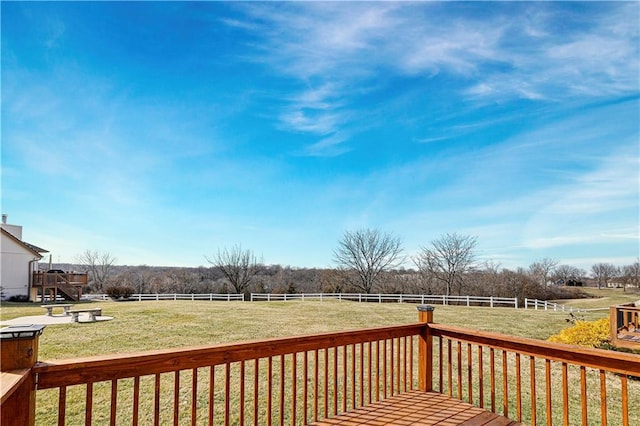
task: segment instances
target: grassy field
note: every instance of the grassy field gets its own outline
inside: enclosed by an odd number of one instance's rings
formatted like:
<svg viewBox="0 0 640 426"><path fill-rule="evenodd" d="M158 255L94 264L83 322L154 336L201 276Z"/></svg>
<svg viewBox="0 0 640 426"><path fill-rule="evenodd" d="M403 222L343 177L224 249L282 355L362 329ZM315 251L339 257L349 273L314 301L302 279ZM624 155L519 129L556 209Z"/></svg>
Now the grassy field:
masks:
<svg viewBox="0 0 640 426"><path fill-rule="evenodd" d="M111 321L83 324L48 325L40 339L39 361L74 357L181 347L334 331L415 322L417 318L416 305L393 303L383 304L328 301L320 302L218 302L196 301L124 302L92 302L103 309L103 314L113 317ZM567 326L568 312L533 310L436 305L434 316L436 322L544 340ZM625 294L618 290L591 290L594 298L558 302L577 308L588 309L607 308L612 304L638 300L638 294ZM18 304L2 303L0 314L0 320L6 320L23 316L42 315L45 311L37 304ZM54 391L44 391L38 398L38 424L49 424L55 420L56 395ZM69 416L75 409L79 419L82 415L82 394L75 398L72 392L69 396ZM582 312L579 317L589 320L607 317L607 309ZM634 381L632 385L633 403L638 402L640 385ZM635 413L640 407L635 407L632 419L640 420L640 413ZM104 398L108 401L108 388Z"/></svg>
<svg viewBox="0 0 640 426"><path fill-rule="evenodd" d="M114 302L105 301L92 304L102 306L104 315L113 317L112 321L84 324L48 325L40 339L40 360L189 346L332 331L415 322L417 318L416 306L409 304L387 304L344 302L231 302L183 301ZM568 313L562 312L455 306L436 306L435 315L436 322L539 339L545 339L567 326ZM23 316L44 314L40 305L2 304L1 320L6 320ZM594 311L581 314L586 319L597 319L607 315L607 311ZM589 299L589 306L593 306L595 299Z"/></svg>

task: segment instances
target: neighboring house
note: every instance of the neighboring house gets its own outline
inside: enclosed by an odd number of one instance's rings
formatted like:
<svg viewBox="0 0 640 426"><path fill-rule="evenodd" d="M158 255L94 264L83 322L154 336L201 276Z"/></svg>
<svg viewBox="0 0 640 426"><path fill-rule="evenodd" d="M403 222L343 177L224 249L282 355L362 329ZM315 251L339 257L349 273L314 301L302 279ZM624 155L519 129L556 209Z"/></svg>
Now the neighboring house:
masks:
<svg viewBox="0 0 640 426"><path fill-rule="evenodd" d="M48 251L23 241L22 240L22 226L6 224L7 216L2 214L0 250L1 254L0 269L0 298L5 301L14 296L21 296L30 297L33 272L38 270L38 261L42 259L42 254Z"/></svg>

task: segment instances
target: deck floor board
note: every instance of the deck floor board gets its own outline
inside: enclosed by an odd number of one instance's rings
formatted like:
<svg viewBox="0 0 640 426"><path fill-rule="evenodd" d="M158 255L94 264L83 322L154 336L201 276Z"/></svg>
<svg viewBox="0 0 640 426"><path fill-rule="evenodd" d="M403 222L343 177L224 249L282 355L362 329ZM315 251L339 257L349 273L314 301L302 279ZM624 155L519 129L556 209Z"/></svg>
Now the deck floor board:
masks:
<svg viewBox="0 0 640 426"><path fill-rule="evenodd" d="M410 391L369 405L365 407L358 408L318 422L311 423L312 426L328 426L332 425L349 426L425 426L429 425L452 426L464 425L469 426L498 425L511 426L521 424L502 416L464 402L436 392Z"/></svg>

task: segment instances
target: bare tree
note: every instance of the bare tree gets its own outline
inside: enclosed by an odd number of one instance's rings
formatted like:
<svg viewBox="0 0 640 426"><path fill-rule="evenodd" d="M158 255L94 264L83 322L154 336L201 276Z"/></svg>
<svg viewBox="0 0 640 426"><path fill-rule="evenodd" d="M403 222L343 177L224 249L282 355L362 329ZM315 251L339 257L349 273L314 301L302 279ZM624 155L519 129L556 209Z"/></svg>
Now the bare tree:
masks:
<svg viewBox="0 0 640 426"><path fill-rule="evenodd" d="M436 258L429 253L423 253L412 258L412 260L418 270L418 280L421 284L419 285L421 292L428 294L434 294L435 288L441 286L437 276L438 274L438 266Z"/></svg>
<svg viewBox="0 0 640 426"><path fill-rule="evenodd" d="M459 294L461 292L464 274L469 271L473 264L475 257L474 251L477 241L476 237L454 234L445 234L438 239L431 242L431 248L423 247L421 252L414 261L418 268L427 268L420 273L426 274L444 283L445 287L446 295L450 295L454 286L457 285Z"/></svg>
<svg viewBox="0 0 640 426"><path fill-rule="evenodd" d="M546 286L552 273L557 265L558 265L558 261L548 258L544 258L532 263L529 267L529 272L532 277L538 280L541 285Z"/></svg>
<svg viewBox="0 0 640 426"><path fill-rule="evenodd" d="M624 267L625 283L625 291L627 285L632 285L639 289L640 285L640 259L632 264Z"/></svg>
<svg viewBox="0 0 640 426"><path fill-rule="evenodd" d="M610 278L616 277L619 273L619 268L612 264L608 263L599 263L592 266L591 270L592 274L597 281L598 289L600 289L603 284L606 286Z"/></svg>
<svg viewBox="0 0 640 426"><path fill-rule="evenodd" d="M586 273L585 271L581 269L574 266L568 265L560 265L556 267L553 274L556 280L561 281L563 285L582 285L582 280Z"/></svg>
<svg viewBox="0 0 640 426"><path fill-rule="evenodd" d="M373 229L364 229L352 232L346 231L337 248L334 252L334 260L343 271L359 289L366 293L370 293L374 285L383 272L399 266L404 260L402 253L402 244L400 238ZM349 272L356 272L350 275Z"/></svg>
<svg viewBox="0 0 640 426"><path fill-rule="evenodd" d="M205 256L206 260L221 272L227 279L233 287L236 293L243 293L248 290L251 283L260 270L260 265L252 250L244 250L238 245L229 249L225 248L219 251L212 260Z"/></svg>
<svg viewBox="0 0 640 426"><path fill-rule="evenodd" d="M93 285L97 291L102 291L107 283L111 271L117 259L107 252L103 253L87 249L81 254L76 257L76 262L84 266L90 274Z"/></svg>

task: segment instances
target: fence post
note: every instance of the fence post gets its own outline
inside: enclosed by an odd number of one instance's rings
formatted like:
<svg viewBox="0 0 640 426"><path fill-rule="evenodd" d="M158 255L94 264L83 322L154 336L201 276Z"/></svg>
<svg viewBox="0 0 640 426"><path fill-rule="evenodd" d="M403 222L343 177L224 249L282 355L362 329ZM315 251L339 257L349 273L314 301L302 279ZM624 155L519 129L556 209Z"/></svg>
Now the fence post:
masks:
<svg viewBox="0 0 640 426"><path fill-rule="evenodd" d="M8 373L16 376L16 383L14 387L9 389L3 389L0 413L0 423L4 426L33 426L35 422L35 379L32 369L37 360L38 352L38 341L45 325L16 325L0 329L0 338L1 344L0 351L1 357L0 364L2 373Z"/></svg>
<svg viewBox="0 0 640 426"><path fill-rule="evenodd" d="M518 309L518 298L516 297L514 298L515 302L515 309Z"/></svg>
<svg viewBox="0 0 640 426"><path fill-rule="evenodd" d="M433 312L435 308L429 305L418 305L418 318L419 322L424 324L420 331L418 347L419 355L418 359L419 364L418 369L418 386L420 390L427 392L433 390L433 338L428 324L433 323Z"/></svg>

